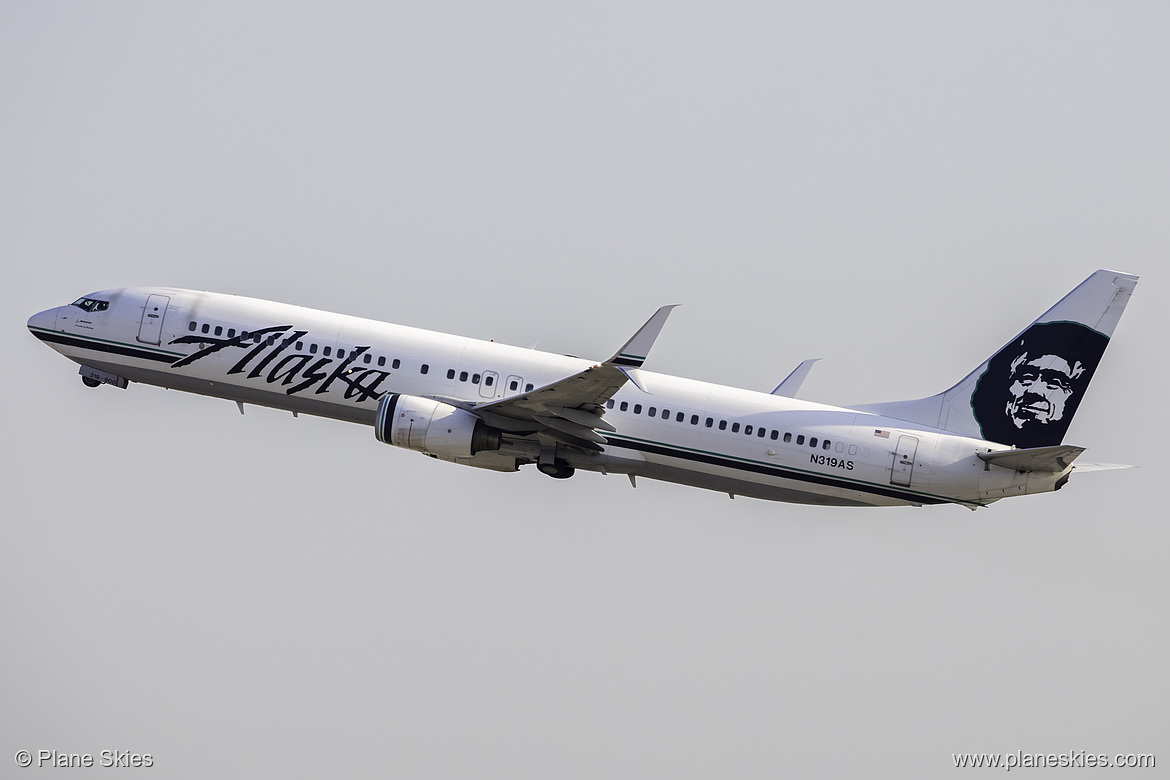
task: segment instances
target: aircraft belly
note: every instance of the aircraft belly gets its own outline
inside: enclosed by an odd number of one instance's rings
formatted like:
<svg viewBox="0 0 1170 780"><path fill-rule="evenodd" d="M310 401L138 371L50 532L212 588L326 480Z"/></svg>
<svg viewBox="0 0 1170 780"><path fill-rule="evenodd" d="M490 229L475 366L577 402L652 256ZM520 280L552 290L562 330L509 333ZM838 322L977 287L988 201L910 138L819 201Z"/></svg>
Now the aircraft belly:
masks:
<svg viewBox="0 0 1170 780"><path fill-rule="evenodd" d="M658 462L647 462L638 474L646 478L693 486L734 495L790 503L829 506L853 507L883 505L904 505L904 502L890 501L886 503L859 492L839 491L832 493L812 492L800 483L775 478L764 481L756 481L729 475L704 472Z"/></svg>
<svg viewBox="0 0 1170 780"><path fill-rule="evenodd" d="M614 455L623 450L633 450L641 453L647 461L635 472L640 476L696 486L725 493L785 502L835 506L903 506L917 504L945 503L944 499L915 495L881 485L871 486L846 480L839 477L787 468L781 463L772 464L722 456L614 436L606 450L606 455Z"/></svg>
<svg viewBox="0 0 1170 780"><path fill-rule="evenodd" d="M158 370L96 360L89 357L76 357L77 362L124 377L132 381L187 392L289 411L372 426L374 422L375 409L298 395L292 396L266 389L247 385L237 385L165 370Z"/></svg>

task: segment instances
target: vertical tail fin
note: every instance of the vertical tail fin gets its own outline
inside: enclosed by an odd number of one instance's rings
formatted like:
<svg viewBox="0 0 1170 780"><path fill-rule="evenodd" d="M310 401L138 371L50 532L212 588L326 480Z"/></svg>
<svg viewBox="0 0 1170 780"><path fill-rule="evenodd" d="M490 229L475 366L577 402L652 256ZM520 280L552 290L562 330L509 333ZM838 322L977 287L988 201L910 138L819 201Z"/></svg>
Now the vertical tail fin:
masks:
<svg viewBox="0 0 1170 780"><path fill-rule="evenodd" d="M1138 276L1099 269L997 352L950 389L938 395L917 400L863 405L854 408L942 428L951 432L1024 448L1060 445L1137 282Z"/></svg>

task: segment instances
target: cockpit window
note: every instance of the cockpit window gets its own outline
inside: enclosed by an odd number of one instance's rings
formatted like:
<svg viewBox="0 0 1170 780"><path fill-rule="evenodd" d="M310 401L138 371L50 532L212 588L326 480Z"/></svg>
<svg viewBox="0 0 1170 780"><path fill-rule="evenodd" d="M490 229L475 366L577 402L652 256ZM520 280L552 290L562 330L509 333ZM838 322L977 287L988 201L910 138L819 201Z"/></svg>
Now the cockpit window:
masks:
<svg viewBox="0 0 1170 780"><path fill-rule="evenodd" d="M86 298L81 298L71 304L79 307L88 312L96 312L108 310L109 302Z"/></svg>

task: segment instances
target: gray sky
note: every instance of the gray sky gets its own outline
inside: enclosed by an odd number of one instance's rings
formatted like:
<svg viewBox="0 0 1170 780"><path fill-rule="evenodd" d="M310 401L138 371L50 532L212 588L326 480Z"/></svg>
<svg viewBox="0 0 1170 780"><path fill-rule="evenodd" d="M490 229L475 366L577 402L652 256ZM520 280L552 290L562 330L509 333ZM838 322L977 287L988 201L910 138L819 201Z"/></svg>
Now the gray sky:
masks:
<svg viewBox="0 0 1170 780"><path fill-rule="evenodd" d="M0 4L0 245L9 292L0 337L5 360L2 539L0 543L0 775L33 776L10 762L17 749L152 753L154 777L938 777L953 771L952 752L1142 752L1170 766L1169 526L1163 504L1166 276L1170 199L1170 7L1163 3L795 4L459 4L17 3ZM1144 277L1067 438L1091 461L1137 463L1139 470L1077 475L1061 493L1008 500L975 514L957 507L880 510L806 508L584 473L566 482L457 467L377 444L371 430L155 389L85 389L70 364L26 333L28 315L103 287L158 284L232 292L602 359L661 304L681 302L646 365L654 370L768 391L802 359L821 356L801 395L836 404L925 396L949 386L1099 266Z"/></svg>

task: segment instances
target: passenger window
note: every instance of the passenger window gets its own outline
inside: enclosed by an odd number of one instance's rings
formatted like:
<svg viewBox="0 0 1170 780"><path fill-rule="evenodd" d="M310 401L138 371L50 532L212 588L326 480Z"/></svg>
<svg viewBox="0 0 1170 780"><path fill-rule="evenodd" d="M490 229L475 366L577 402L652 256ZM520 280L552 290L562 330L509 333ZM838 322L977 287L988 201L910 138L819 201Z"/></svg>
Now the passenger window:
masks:
<svg viewBox="0 0 1170 780"><path fill-rule="evenodd" d="M486 376L484 382L485 386L490 387L494 384L494 377L489 375L490 376Z"/></svg>
<svg viewBox="0 0 1170 780"><path fill-rule="evenodd" d="M628 402L624 401L620 403L620 405L619 410L623 412L627 411L628 409Z"/></svg>
<svg viewBox="0 0 1170 780"><path fill-rule="evenodd" d="M467 371L462 371L459 375L459 381L464 382L468 380L469 375Z"/></svg>
<svg viewBox="0 0 1170 780"><path fill-rule="evenodd" d="M218 337L222 335L223 333L223 327L221 326L216 326L214 330L214 335Z"/></svg>
<svg viewBox="0 0 1170 780"><path fill-rule="evenodd" d="M690 423L693 425L697 425L699 421L699 416L697 415L692 415L691 418Z"/></svg>
<svg viewBox="0 0 1170 780"><path fill-rule="evenodd" d="M775 429L771 431L770 435L770 439L774 441L778 439L779 437L779 431Z"/></svg>
<svg viewBox="0 0 1170 780"><path fill-rule="evenodd" d="M519 384L517 381L513 380L512 382L511 380L509 387L510 391L514 391L518 390Z"/></svg>
<svg viewBox="0 0 1170 780"><path fill-rule="evenodd" d="M342 360L345 356L345 352L344 350L339 348L337 351L337 358Z"/></svg>
<svg viewBox="0 0 1170 780"><path fill-rule="evenodd" d="M426 375L429 371L429 365L425 363L421 365L420 369L420 373Z"/></svg>
<svg viewBox="0 0 1170 780"><path fill-rule="evenodd" d="M710 428L712 427L714 422L713 418L709 417L708 416L705 420L705 427Z"/></svg>
<svg viewBox="0 0 1170 780"><path fill-rule="evenodd" d="M816 448L818 441L817 437L811 437L809 441L809 446L813 448Z"/></svg>
<svg viewBox="0 0 1170 780"><path fill-rule="evenodd" d="M206 334L210 333L210 325L206 323L204 323L201 329L201 333Z"/></svg>
<svg viewBox="0 0 1170 780"><path fill-rule="evenodd" d="M749 424L744 426L744 434L747 435L751 435L751 434L753 430L753 426Z"/></svg>
<svg viewBox="0 0 1170 780"><path fill-rule="evenodd" d="M792 435L790 432L786 432L783 437L783 441L786 443L790 443L792 440Z"/></svg>
<svg viewBox="0 0 1170 780"><path fill-rule="evenodd" d="M648 410L648 416L653 417L657 416L657 408L653 406L651 406Z"/></svg>
<svg viewBox="0 0 1170 780"><path fill-rule="evenodd" d="M400 359L395 358L392 362L391 366L394 370L400 368L401 363Z"/></svg>
<svg viewBox="0 0 1170 780"><path fill-rule="evenodd" d="M480 381L480 374L477 373L472 375L471 380L472 384L478 385Z"/></svg>
<svg viewBox="0 0 1170 780"><path fill-rule="evenodd" d="M309 350L310 354L316 354L318 350L318 345L315 343L311 343L309 346Z"/></svg>
<svg viewBox="0 0 1170 780"><path fill-rule="evenodd" d="M268 337L267 342L266 342L269 347L274 346L277 340L277 334L273 334Z"/></svg>
<svg viewBox="0 0 1170 780"><path fill-rule="evenodd" d="M669 419L670 415L670 414L669 410L664 408L661 413L661 415L662 419L667 420Z"/></svg>
<svg viewBox="0 0 1170 780"><path fill-rule="evenodd" d="M731 427L731 431L734 433L738 433L740 429L740 424L737 422L733 422Z"/></svg>
<svg viewBox="0 0 1170 780"><path fill-rule="evenodd" d="M727 426L727 421L725 420L720 420L718 425L718 429L722 431L722 430L726 430Z"/></svg>
<svg viewBox="0 0 1170 780"><path fill-rule="evenodd" d="M767 429L760 427L757 431L757 438L764 438L767 432Z"/></svg>
<svg viewBox="0 0 1170 780"><path fill-rule="evenodd" d="M296 349L299 351L303 351L304 347L303 346L303 342L299 341L296 344Z"/></svg>
<svg viewBox="0 0 1170 780"><path fill-rule="evenodd" d="M525 391L528 392L532 391L534 389L534 385L532 383L528 383L526 386Z"/></svg>
<svg viewBox="0 0 1170 780"><path fill-rule="evenodd" d="M385 357L383 356L379 356L377 361L377 365L380 367L384 367L385 365Z"/></svg>
<svg viewBox="0 0 1170 780"><path fill-rule="evenodd" d="M827 440L824 440L822 445L822 449L826 450L830 450L831 444L830 440L825 439Z"/></svg>
<svg viewBox="0 0 1170 780"><path fill-rule="evenodd" d="M642 410L642 405L640 404L635 404L633 408L634 415L635 414L641 414Z"/></svg>
<svg viewBox="0 0 1170 780"><path fill-rule="evenodd" d="M685 416L684 412L677 412L676 415L676 422L680 423L684 421L685 417Z"/></svg>
<svg viewBox="0 0 1170 780"><path fill-rule="evenodd" d="M857 454L857 446L853 444L849 444L848 451L849 455L854 456Z"/></svg>
<svg viewBox="0 0 1170 780"><path fill-rule="evenodd" d="M803 435L798 435L796 438L796 444L801 445L803 445L805 441L805 436Z"/></svg>
<svg viewBox="0 0 1170 780"><path fill-rule="evenodd" d="M614 408L615 404L614 399L609 399L606 404L607 408L612 409Z"/></svg>
<svg viewBox="0 0 1170 780"><path fill-rule="evenodd" d="M194 320L189 323L188 329L190 332L194 332L197 328L197 324Z"/></svg>
<svg viewBox="0 0 1170 780"><path fill-rule="evenodd" d="M456 373L454 369L449 369L447 372L447 379L451 380L455 378Z"/></svg>
<svg viewBox="0 0 1170 780"><path fill-rule="evenodd" d="M370 364L372 360L372 356L369 352L363 353L363 362L366 364ZM300 349L299 345L297 349Z"/></svg>
<svg viewBox="0 0 1170 780"><path fill-rule="evenodd" d="M333 349L329 346L325 346L323 349L323 356L328 358L331 354L331 349Z"/></svg>

